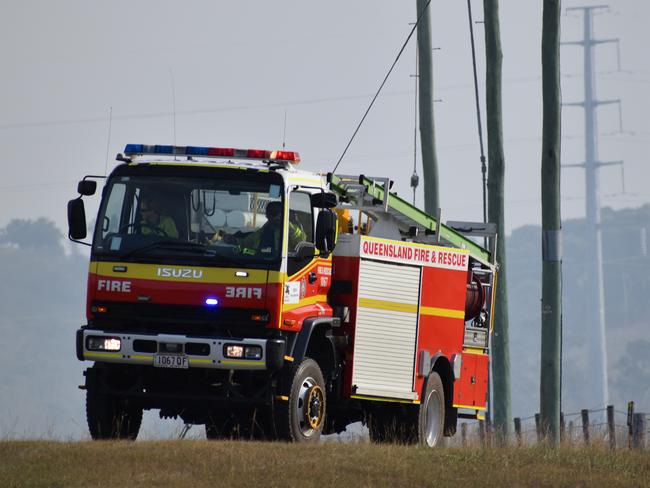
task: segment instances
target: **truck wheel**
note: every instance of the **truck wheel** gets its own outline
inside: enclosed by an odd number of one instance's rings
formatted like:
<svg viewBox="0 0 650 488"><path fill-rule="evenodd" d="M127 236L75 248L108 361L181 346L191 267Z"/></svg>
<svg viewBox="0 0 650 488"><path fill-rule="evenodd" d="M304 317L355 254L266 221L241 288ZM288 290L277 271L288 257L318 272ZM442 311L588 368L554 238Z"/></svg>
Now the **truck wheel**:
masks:
<svg viewBox="0 0 650 488"><path fill-rule="evenodd" d="M439 446L443 443L445 411L445 402L443 386L438 372L432 371L427 378L419 410L418 421L418 440L419 444L430 447L434 447Z"/></svg>
<svg viewBox="0 0 650 488"><path fill-rule="evenodd" d="M88 388L86 392L86 411L87 421L92 440L113 439L136 440L141 425L143 412L142 408L130 404L125 400L100 394L95 388Z"/></svg>
<svg viewBox="0 0 650 488"><path fill-rule="evenodd" d="M291 367L285 378L285 392L288 392L288 401L281 400L276 405L276 426L278 434L283 438L295 442L318 442L325 422L326 410L326 399L325 384L321 370L317 363L309 358L305 358L299 365Z"/></svg>

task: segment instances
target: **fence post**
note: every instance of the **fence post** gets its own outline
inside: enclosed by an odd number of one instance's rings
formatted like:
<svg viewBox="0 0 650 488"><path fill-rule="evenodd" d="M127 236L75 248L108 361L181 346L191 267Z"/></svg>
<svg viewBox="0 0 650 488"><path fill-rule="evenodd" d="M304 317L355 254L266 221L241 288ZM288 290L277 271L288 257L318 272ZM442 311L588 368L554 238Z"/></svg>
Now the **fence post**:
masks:
<svg viewBox="0 0 650 488"><path fill-rule="evenodd" d="M535 413L535 423L536 429L537 443L541 443L542 442L543 432L542 434L541 418L539 413Z"/></svg>
<svg viewBox="0 0 650 488"><path fill-rule="evenodd" d="M628 448L632 448L633 438L633 427L634 405L634 401L629 401L627 407L627 415L628 437Z"/></svg>
<svg viewBox="0 0 650 488"><path fill-rule="evenodd" d="M492 422L490 418L486 418L486 447L492 448L492 443L493 429Z"/></svg>
<svg viewBox="0 0 650 488"><path fill-rule="evenodd" d="M573 421L569 421L568 435L567 440L568 438L568 447L570 447L572 446L573 434L574 427L574 423Z"/></svg>
<svg viewBox="0 0 650 488"><path fill-rule="evenodd" d="M466 447L467 445L467 424L465 423L461 423L461 442L463 447Z"/></svg>
<svg viewBox="0 0 650 488"><path fill-rule="evenodd" d="M590 441L589 424L589 410L587 409L581 409L582 424L583 436L585 445L588 445Z"/></svg>
<svg viewBox="0 0 650 488"><path fill-rule="evenodd" d="M606 411L607 409L607 420L608 430L609 444L609 448L613 450L616 448L616 436L614 412L614 405L608 405Z"/></svg>
<svg viewBox="0 0 650 488"><path fill-rule="evenodd" d="M644 413L634 413L633 418L633 436L632 447L635 449L645 449L646 422L646 417Z"/></svg>
<svg viewBox="0 0 650 488"><path fill-rule="evenodd" d="M523 443L522 437L521 426L521 418L515 416L514 421L514 426L516 438L516 441L517 447L522 447Z"/></svg>
<svg viewBox="0 0 650 488"><path fill-rule="evenodd" d="M485 423L483 420L479 420L479 437L481 445L481 446L485 447L486 436L485 431Z"/></svg>
<svg viewBox="0 0 650 488"><path fill-rule="evenodd" d="M560 442L563 443L565 439L566 435L565 421L564 414L562 411L560 414Z"/></svg>

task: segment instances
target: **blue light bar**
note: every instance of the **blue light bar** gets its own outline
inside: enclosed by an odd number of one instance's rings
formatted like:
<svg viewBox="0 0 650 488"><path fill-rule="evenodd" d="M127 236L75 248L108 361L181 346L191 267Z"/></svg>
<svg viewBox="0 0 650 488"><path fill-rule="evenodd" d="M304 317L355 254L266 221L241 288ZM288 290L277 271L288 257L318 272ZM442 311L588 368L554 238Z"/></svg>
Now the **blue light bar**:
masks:
<svg viewBox="0 0 650 488"><path fill-rule="evenodd" d="M208 156L208 148L206 147L199 147L187 146L186 148L186 152L188 155L203 156Z"/></svg>
<svg viewBox="0 0 650 488"><path fill-rule="evenodd" d="M124 151L125 155L138 154L142 154L143 152L143 145L139 144L127 144Z"/></svg>

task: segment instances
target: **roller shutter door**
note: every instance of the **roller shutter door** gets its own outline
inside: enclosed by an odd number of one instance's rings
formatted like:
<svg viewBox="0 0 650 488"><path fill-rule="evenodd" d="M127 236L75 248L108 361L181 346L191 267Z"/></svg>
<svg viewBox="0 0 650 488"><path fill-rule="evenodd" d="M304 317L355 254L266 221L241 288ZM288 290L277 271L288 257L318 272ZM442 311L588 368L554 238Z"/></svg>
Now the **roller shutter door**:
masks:
<svg viewBox="0 0 650 488"><path fill-rule="evenodd" d="M354 348L353 375L352 384L356 386L356 394L405 399L414 399L418 396L413 392L414 362L416 344L420 282L420 268L416 267L384 263L368 260L361 260L359 282L358 304Z"/></svg>

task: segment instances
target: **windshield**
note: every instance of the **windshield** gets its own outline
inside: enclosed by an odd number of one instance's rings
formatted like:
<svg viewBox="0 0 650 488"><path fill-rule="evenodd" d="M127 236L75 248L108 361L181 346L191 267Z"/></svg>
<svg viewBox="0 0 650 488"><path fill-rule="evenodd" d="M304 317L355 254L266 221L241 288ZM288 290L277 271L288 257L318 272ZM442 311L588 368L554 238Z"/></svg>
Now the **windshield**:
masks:
<svg viewBox="0 0 650 488"><path fill-rule="evenodd" d="M251 179L180 177L176 174L167 176L119 176L112 178L105 192L95 232L93 251L98 254L106 254L121 259L158 258L162 257L195 258L214 260L227 259L240 264L244 262L277 261L280 255L283 206L281 185L276 181L267 181L259 174Z"/></svg>

